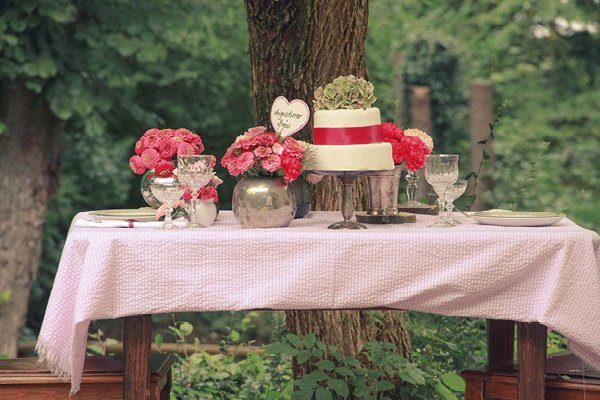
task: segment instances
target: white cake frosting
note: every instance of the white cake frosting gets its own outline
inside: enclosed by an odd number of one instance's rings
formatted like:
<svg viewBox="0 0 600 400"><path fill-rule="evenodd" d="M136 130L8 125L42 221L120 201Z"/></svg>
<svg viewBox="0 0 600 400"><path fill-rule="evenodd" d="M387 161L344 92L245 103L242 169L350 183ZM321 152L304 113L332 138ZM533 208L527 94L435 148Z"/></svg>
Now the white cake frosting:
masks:
<svg viewBox="0 0 600 400"><path fill-rule="evenodd" d="M390 143L379 143L352 145L310 145L307 150L304 161L304 169L310 171L358 171L381 170L389 170L394 169L394 164L392 156L392 147Z"/></svg>
<svg viewBox="0 0 600 400"><path fill-rule="evenodd" d="M340 127L358 127L376 125L381 125L381 120L379 108L374 107L364 109L357 109L321 110L314 112L314 128L320 128L329 127L333 128Z"/></svg>
<svg viewBox="0 0 600 400"><path fill-rule="evenodd" d="M392 156L392 147L390 143L382 142L367 143L363 144L339 144L333 145L329 144L313 145L309 146L304 161L304 169L315 171L363 171L390 170L394 168L394 164ZM314 128L351 128L370 127L381 124L380 112L378 108L373 107L365 109L359 109L319 110L314 113ZM315 138L317 134L315 130Z"/></svg>

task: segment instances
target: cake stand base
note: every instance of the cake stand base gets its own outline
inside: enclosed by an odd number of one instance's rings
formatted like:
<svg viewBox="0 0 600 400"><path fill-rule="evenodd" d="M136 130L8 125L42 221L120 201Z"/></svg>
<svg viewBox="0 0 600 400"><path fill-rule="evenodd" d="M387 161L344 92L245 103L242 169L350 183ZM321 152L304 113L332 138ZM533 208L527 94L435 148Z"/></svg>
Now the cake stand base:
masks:
<svg viewBox="0 0 600 400"><path fill-rule="evenodd" d="M400 212L396 214L386 214L372 215L365 212L357 212L355 215L357 221L362 223L369 224L395 224L416 223L416 216L413 214L404 212Z"/></svg>
<svg viewBox="0 0 600 400"><path fill-rule="evenodd" d="M360 223L351 221L341 221L328 226L328 229L366 229L368 228L364 225Z"/></svg>

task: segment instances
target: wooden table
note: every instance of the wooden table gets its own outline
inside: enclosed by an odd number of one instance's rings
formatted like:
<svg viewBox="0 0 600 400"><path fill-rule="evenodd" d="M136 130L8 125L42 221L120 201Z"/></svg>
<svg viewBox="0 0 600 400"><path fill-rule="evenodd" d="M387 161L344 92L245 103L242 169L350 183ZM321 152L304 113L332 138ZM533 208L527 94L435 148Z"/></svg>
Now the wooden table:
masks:
<svg viewBox="0 0 600 400"><path fill-rule="evenodd" d="M123 347L124 367L123 400L139 400L147 398L150 376L149 362L151 349L152 335L152 324L151 315L141 315L123 318ZM517 322L517 356L519 379L519 400L545 400L545 382L546 340L547 330L545 326L538 323L529 323ZM488 320L487 326L488 338L488 366L501 368L514 363L514 349L515 321L497 320ZM466 393L466 400L483 400L474 393Z"/></svg>

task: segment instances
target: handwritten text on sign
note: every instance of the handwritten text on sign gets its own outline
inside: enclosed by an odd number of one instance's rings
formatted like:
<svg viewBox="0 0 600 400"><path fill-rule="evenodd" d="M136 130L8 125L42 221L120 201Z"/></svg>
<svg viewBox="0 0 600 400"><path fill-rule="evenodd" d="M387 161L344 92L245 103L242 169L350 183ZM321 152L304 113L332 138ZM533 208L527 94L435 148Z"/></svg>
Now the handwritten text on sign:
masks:
<svg viewBox="0 0 600 400"><path fill-rule="evenodd" d="M290 102L283 96L279 96L274 101L272 106L270 115L271 123L275 131L285 137L290 136L299 131L308 123L310 113L308 105L303 100L295 99Z"/></svg>

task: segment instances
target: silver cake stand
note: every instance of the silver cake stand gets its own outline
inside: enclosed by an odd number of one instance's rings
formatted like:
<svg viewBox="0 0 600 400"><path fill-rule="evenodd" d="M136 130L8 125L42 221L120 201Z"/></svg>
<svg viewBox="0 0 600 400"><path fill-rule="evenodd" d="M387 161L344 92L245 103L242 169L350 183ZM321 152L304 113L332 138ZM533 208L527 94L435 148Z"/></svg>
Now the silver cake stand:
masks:
<svg viewBox="0 0 600 400"><path fill-rule="evenodd" d="M380 172L379 170L346 171L330 171L316 170L311 172L321 175L337 176L342 185L342 204L341 211L344 220L328 226L328 229L368 229L365 225L357 222L351 221L355 211L353 193L353 183L357 176L371 173Z"/></svg>

